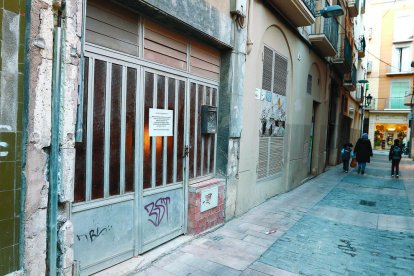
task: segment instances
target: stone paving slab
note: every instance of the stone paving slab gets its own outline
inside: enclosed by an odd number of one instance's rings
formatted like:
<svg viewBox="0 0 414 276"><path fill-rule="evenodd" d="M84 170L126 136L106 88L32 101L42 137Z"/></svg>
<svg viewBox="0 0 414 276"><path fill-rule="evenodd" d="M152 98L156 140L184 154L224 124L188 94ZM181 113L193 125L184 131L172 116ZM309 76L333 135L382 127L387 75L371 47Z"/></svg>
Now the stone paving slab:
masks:
<svg viewBox="0 0 414 276"><path fill-rule="evenodd" d="M414 275L414 235L407 233L393 232L373 229L340 223L306 215L281 238L263 254L259 261L270 266L296 273L306 275L330 275L334 274L345 275L351 272L367 275Z"/></svg>
<svg viewBox="0 0 414 276"><path fill-rule="evenodd" d="M372 188L353 184L344 182L340 182L336 187L337 188L352 190L358 191L364 193L380 194L384 195L399 196L406 196L406 191L403 189L383 188Z"/></svg>
<svg viewBox="0 0 414 276"><path fill-rule="evenodd" d="M414 232L414 217L399 216L395 216L387 215L380 214L378 220L378 229L394 231L413 232Z"/></svg>
<svg viewBox="0 0 414 276"><path fill-rule="evenodd" d="M265 264L261 262L254 262L249 268L256 271L260 272L265 273L268 275L281 276L298 276L298 274L287 271L271 266Z"/></svg>
<svg viewBox="0 0 414 276"><path fill-rule="evenodd" d="M165 256L148 265L149 256L161 251L168 243L152 250L136 259L147 261L138 266L143 270L139 275L289 275L414 275L414 216L412 212L414 201L414 173L414 162L405 160L401 168L402 178L396 180L389 177L389 165L386 155L375 155L364 176L358 175L354 172L347 174L342 172L341 165L331 168L321 175L312 179L293 190L270 199L239 217L208 233L190 239ZM360 210L360 199L377 202L375 208L367 206ZM137 275L137 271L129 274L115 273L105 275ZM276 230L270 233L270 229Z"/></svg>
<svg viewBox="0 0 414 276"><path fill-rule="evenodd" d="M379 214L369 213L357 210L346 209L329 206L321 206L319 205L310 210L307 214L317 217L346 224L364 227L376 229L378 225Z"/></svg>
<svg viewBox="0 0 414 276"><path fill-rule="evenodd" d="M359 191L338 188L334 188L319 204L321 205L337 207L341 208L359 210L364 212L373 213L394 215L413 216L410 204L406 196L394 196L369 193L363 193ZM375 204L374 206L364 205L363 206L362 201Z"/></svg>
<svg viewBox="0 0 414 276"><path fill-rule="evenodd" d="M232 269L226 266L213 262L209 261L205 259L192 254L186 253L182 253L175 261L177 262L184 263L195 268L196 269L202 270L203 272L208 273L212 275L230 275L228 276L236 275L240 275L241 271Z"/></svg>
<svg viewBox="0 0 414 276"><path fill-rule="evenodd" d="M404 184L404 180L396 179L383 179L376 177L372 177L368 175L364 175L364 176L356 174L350 174L343 178L342 182L353 184L355 184L359 186L375 188L382 188L397 189L401 190L405 189Z"/></svg>

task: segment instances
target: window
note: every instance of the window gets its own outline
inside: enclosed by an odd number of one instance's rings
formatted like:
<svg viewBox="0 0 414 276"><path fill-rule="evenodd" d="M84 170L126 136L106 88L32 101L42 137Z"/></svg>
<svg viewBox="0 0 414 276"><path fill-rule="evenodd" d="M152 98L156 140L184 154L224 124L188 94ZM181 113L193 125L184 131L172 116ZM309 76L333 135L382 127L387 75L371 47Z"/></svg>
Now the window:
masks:
<svg viewBox="0 0 414 276"><path fill-rule="evenodd" d="M395 17L394 26L394 41L404 41L411 40L413 39L412 16L408 14L400 14ZM401 27L404 26L406 27Z"/></svg>
<svg viewBox="0 0 414 276"><path fill-rule="evenodd" d="M259 158L257 168L258 178L260 179L275 175L282 170L283 162L283 143L286 124L286 100L287 72L288 60L270 48L265 46L263 54L262 96L259 135Z"/></svg>
<svg viewBox="0 0 414 276"><path fill-rule="evenodd" d="M312 75L308 75L307 82L307 90L306 90L309 95L313 94L312 93Z"/></svg>
<svg viewBox="0 0 414 276"><path fill-rule="evenodd" d="M408 108L404 105L404 97L410 90L410 82L407 78L403 80L395 80L391 81L390 102L389 108L392 109L404 109Z"/></svg>
<svg viewBox="0 0 414 276"><path fill-rule="evenodd" d="M406 44L402 45L394 45L393 52L392 68L391 71L392 73L403 72L408 72L411 70L412 50L411 46Z"/></svg>

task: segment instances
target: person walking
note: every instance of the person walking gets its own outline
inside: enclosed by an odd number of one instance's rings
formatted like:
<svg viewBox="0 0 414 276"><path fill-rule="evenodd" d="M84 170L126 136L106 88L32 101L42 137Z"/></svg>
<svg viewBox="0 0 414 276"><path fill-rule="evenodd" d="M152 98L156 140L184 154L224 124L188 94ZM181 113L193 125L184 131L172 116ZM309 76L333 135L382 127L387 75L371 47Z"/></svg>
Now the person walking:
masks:
<svg viewBox="0 0 414 276"><path fill-rule="evenodd" d="M394 145L391 146L389 154L389 160L392 161L391 173L391 177L394 177L394 171L395 173L395 177L398 178L399 178L399 164L402 157L402 148L401 148L399 139L395 139L394 141Z"/></svg>
<svg viewBox="0 0 414 276"><path fill-rule="evenodd" d="M353 158L353 154L352 147L353 146L351 143L348 143L344 144L342 149L341 152L343 164L343 171L346 173L348 173L349 169L349 163L351 158Z"/></svg>
<svg viewBox="0 0 414 276"><path fill-rule="evenodd" d="M368 138L368 134L364 133L361 138L359 138L355 146L354 151L358 163L358 167L357 172L362 174L363 175L365 171L366 165L366 163L370 163L370 159L373 155L373 153L371 143L369 139Z"/></svg>

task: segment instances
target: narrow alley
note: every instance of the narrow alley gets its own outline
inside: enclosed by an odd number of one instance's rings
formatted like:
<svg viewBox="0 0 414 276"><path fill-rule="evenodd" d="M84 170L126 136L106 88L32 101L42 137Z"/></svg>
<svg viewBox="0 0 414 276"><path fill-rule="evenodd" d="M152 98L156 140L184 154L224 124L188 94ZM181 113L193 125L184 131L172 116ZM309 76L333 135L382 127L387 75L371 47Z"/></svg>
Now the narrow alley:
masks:
<svg viewBox="0 0 414 276"><path fill-rule="evenodd" d="M414 275L414 217L413 213L414 201L414 164L408 160L402 160L400 180L390 178L390 166L386 155L375 154L373 161L368 165L365 176L358 175L355 170L347 174L343 173L340 166L330 168L327 172L288 193L272 198L244 215L231 221L220 228L185 244L171 253L139 271L136 275L321 275ZM102 275L114 274L119 267L115 267L98 274Z"/></svg>

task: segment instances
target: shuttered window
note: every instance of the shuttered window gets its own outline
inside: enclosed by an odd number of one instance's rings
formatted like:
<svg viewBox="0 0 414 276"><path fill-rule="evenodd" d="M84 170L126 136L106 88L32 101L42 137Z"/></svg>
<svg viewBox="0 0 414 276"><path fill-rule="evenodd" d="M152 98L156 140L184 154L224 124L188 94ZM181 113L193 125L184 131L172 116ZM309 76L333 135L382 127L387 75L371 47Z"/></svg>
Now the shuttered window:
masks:
<svg viewBox="0 0 414 276"><path fill-rule="evenodd" d="M287 59L272 49L265 46L263 52L263 63L262 86L262 92L266 95L262 99L262 113L260 119L259 155L257 169L258 178L261 179L275 175L281 171L283 167L283 157L284 139L286 116L286 107L287 69L288 63Z"/></svg>
<svg viewBox="0 0 414 276"><path fill-rule="evenodd" d="M307 82L307 88L306 90L309 95L313 94L312 93L312 75L308 75Z"/></svg>

